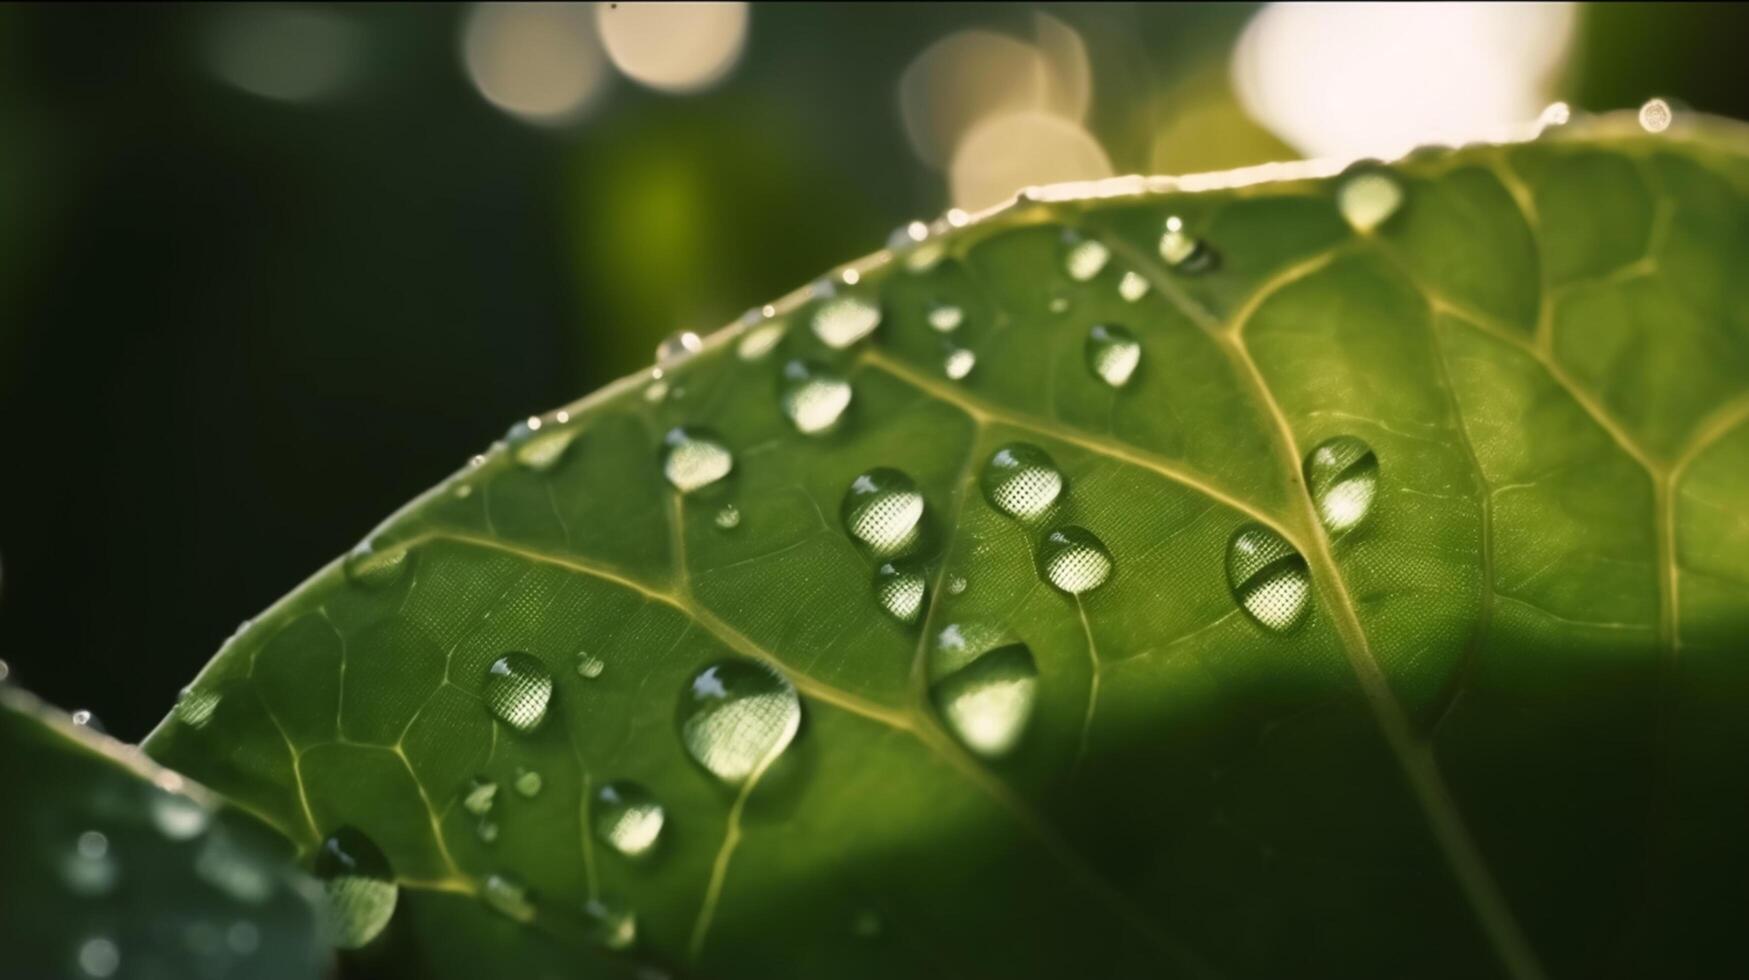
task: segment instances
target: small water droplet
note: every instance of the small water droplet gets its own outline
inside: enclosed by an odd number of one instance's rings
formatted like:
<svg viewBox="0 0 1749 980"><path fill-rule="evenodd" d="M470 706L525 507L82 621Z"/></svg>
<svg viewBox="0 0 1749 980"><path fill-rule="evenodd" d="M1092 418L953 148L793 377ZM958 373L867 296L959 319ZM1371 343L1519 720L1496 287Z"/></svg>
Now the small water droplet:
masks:
<svg viewBox="0 0 1749 980"><path fill-rule="evenodd" d="M877 558L890 558L915 553L921 543L925 505L924 499L909 476L896 469L880 467L868 471L857 477L847 490L841 506L842 517L849 534Z"/></svg>
<svg viewBox="0 0 1749 980"><path fill-rule="evenodd" d="M498 786L495 781L483 776L475 776L465 785L461 801L464 810L477 817L482 817L490 813L495 803Z"/></svg>
<svg viewBox="0 0 1749 980"><path fill-rule="evenodd" d="M316 875L323 882L326 915L331 941L341 949L357 949L369 943L381 933L393 915L398 901L398 889L387 859L372 841L358 830L345 825L326 839L316 857Z"/></svg>
<svg viewBox="0 0 1749 980"><path fill-rule="evenodd" d="M939 304L934 306L928 311L926 318L930 327L939 333L950 333L958 329L964 321L964 312L959 306L948 304Z"/></svg>
<svg viewBox="0 0 1749 980"><path fill-rule="evenodd" d="M682 426L672 429L665 438L662 464L665 476L670 484L683 493L690 493L717 482L727 475L733 467L733 454L715 433L703 427Z"/></svg>
<svg viewBox="0 0 1749 980"><path fill-rule="evenodd" d="M1546 106L1540 115L1538 121L1541 128L1548 128L1561 126L1567 124L1571 118L1571 107L1567 102L1557 101Z"/></svg>
<svg viewBox="0 0 1749 980"><path fill-rule="evenodd" d="M1120 281L1118 287L1119 296L1127 302L1134 303L1145 297L1151 288L1145 277L1134 271L1126 271Z"/></svg>
<svg viewBox="0 0 1749 980"><path fill-rule="evenodd" d="M928 226L924 222L914 220L894 230L889 236L887 242L887 249L894 251L903 250L926 240L929 233Z"/></svg>
<svg viewBox="0 0 1749 980"><path fill-rule="evenodd" d="M539 472L545 472L557 464L575 437L576 431L556 424L544 424L539 417L531 417L512 426L505 439L513 460L521 466Z"/></svg>
<svg viewBox="0 0 1749 980"><path fill-rule="evenodd" d="M921 615L927 593L927 579L923 568L916 563L902 560L880 564L873 577L873 590L877 603L884 612L899 622L908 625L916 624Z"/></svg>
<svg viewBox="0 0 1749 980"><path fill-rule="evenodd" d="M203 805L188 797L168 790L154 793L150 805L151 817L158 830L168 839L178 841L190 840L204 832L211 822L211 812Z"/></svg>
<svg viewBox="0 0 1749 980"><path fill-rule="evenodd" d="M976 355L973 351L961 348L950 351L944 360L943 369L946 376L953 380L960 380L969 375L976 365Z"/></svg>
<svg viewBox="0 0 1749 980"><path fill-rule="evenodd" d="M1050 299L1047 305L1048 310L1052 313L1057 314L1062 314L1068 311L1071 306L1071 301L1066 296L1057 296Z"/></svg>
<svg viewBox="0 0 1749 980"><path fill-rule="evenodd" d="M799 729L802 708L791 682L763 663L745 660L722 661L700 670L682 691L677 716L682 742L691 758L724 783L739 784L760 771L787 748Z"/></svg>
<svg viewBox="0 0 1749 980"><path fill-rule="evenodd" d="M586 653L578 653L576 667L577 674L586 679L595 679L602 675L606 667L606 661Z"/></svg>
<svg viewBox="0 0 1749 980"><path fill-rule="evenodd" d="M959 595L965 592L969 584L967 578L961 575L954 575L949 578L947 589L950 595Z"/></svg>
<svg viewBox="0 0 1749 980"><path fill-rule="evenodd" d="M859 295L851 294L827 300L814 313L810 324L815 334L826 345L835 349L847 348L871 334L880 324L882 317L881 310L875 303Z"/></svg>
<svg viewBox="0 0 1749 980"><path fill-rule="evenodd" d="M1028 443L1011 443L996 450L987 462L981 476L981 486L987 500L1000 512L1024 521L1033 520L1045 514L1057 501L1064 488L1063 476L1053 460L1043 449Z"/></svg>
<svg viewBox="0 0 1749 980"><path fill-rule="evenodd" d="M643 786L629 781L615 781L602 786L596 791L593 803L592 822L597 838L619 853L629 858L640 858L649 853L658 842L665 820L665 809Z"/></svg>
<svg viewBox="0 0 1749 980"><path fill-rule="evenodd" d="M741 512L735 504L727 504L718 511L714 518L714 525L721 530L731 530L737 528L741 522Z"/></svg>
<svg viewBox="0 0 1749 980"><path fill-rule="evenodd" d="M498 658L489 666L482 695L488 710L499 720L519 731L526 732L534 730L544 720L553 690L553 677L542 662L526 652L512 651Z"/></svg>
<svg viewBox="0 0 1749 980"><path fill-rule="evenodd" d="M1099 538L1086 528L1071 525L1052 531L1040 545L1038 559L1040 569L1047 581L1060 590L1071 595L1079 595L1100 587L1108 580L1114 567L1112 556Z"/></svg>
<svg viewBox="0 0 1749 980"><path fill-rule="evenodd" d="M473 492L473 488L471 484L461 483L455 486L453 490L453 496L457 499L466 499L471 496Z"/></svg>
<svg viewBox="0 0 1749 980"><path fill-rule="evenodd" d="M221 696L216 690L209 688L198 688L192 686L181 689L172 712L177 721L196 729L203 728L210 721L220 702Z"/></svg>
<svg viewBox="0 0 1749 980"><path fill-rule="evenodd" d="M1404 199L1403 191L1397 181L1385 172L1368 170L1354 174L1343 181L1338 191L1338 207L1345 220L1356 231L1362 234L1370 233L1396 213Z"/></svg>
<svg viewBox="0 0 1749 980"><path fill-rule="evenodd" d="M543 788L544 782L543 778L539 772L531 769L519 768L517 775L512 784L519 795L531 799L539 795Z"/></svg>
<svg viewBox="0 0 1749 980"><path fill-rule="evenodd" d="M1066 271L1070 278L1078 282L1086 282L1097 276L1105 267L1109 259L1109 250L1101 241L1091 239L1087 239L1072 243L1066 252L1065 261Z"/></svg>
<svg viewBox="0 0 1749 980"><path fill-rule="evenodd" d="M343 570L348 580L354 584L369 589L381 589L401 579L411 565L411 551L404 546L383 545L369 540L362 542L348 553L343 562Z"/></svg>
<svg viewBox="0 0 1749 980"><path fill-rule="evenodd" d="M800 433L812 435L829 431L837 424L854 397L852 386L842 375L814 361L793 360L785 364L779 390L780 406L784 414Z"/></svg>
<svg viewBox="0 0 1749 980"><path fill-rule="evenodd" d="M970 221L970 215L962 209L958 208L950 208L945 212L944 217L949 226L957 228L966 226Z"/></svg>
<svg viewBox="0 0 1749 980"><path fill-rule="evenodd" d="M744 361L753 361L760 360L774 349L783 338L786 328L783 322L766 322L748 329L736 345L737 356ZM763 313L768 320L774 313Z"/></svg>
<svg viewBox="0 0 1749 980"><path fill-rule="evenodd" d="M83 975L99 980L113 976L119 968L121 961L120 949L114 941L107 937L99 936L85 939L78 947L76 955L78 967Z"/></svg>
<svg viewBox="0 0 1749 980"><path fill-rule="evenodd" d="M588 935L590 940L605 949L616 952L630 949L636 943L637 929L635 914L630 908L613 899L599 898L586 902L583 911L589 923Z"/></svg>
<svg viewBox="0 0 1749 980"><path fill-rule="evenodd" d="M1127 328L1113 324L1095 324L1089 331L1085 347L1086 359L1090 369L1107 384L1115 388L1126 385L1138 367L1142 352L1139 341Z"/></svg>
<svg viewBox="0 0 1749 980"><path fill-rule="evenodd" d="M668 397L670 389L668 384L665 380L657 379L647 386L644 391L644 397L647 402L653 403L661 403Z"/></svg>
<svg viewBox="0 0 1749 980"><path fill-rule="evenodd" d="M1037 692L1037 666L1026 645L1015 643L1000 645L992 643L989 631L955 626L946 628L930 651L931 699L949 729L970 750L989 759L1009 753L1018 742L1032 714Z"/></svg>
<svg viewBox="0 0 1749 980"><path fill-rule="evenodd" d="M1366 518L1374 502L1378 490L1379 466L1377 456L1367 442L1352 436L1337 436L1318 445L1306 455L1303 468L1306 484L1323 525L1331 534L1340 534L1353 528Z"/></svg>
<svg viewBox="0 0 1749 980"><path fill-rule="evenodd" d="M517 922L526 924L533 921L536 916L536 909L525 885L516 877L508 873L492 873L482 883L480 894L482 901L493 910Z"/></svg>
<svg viewBox="0 0 1749 980"><path fill-rule="evenodd" d="M1659 133L1668 129L1674 118L1674 113L1669 103L1661 98L1653 98L1644 103L1639 110L1638 118L1640 126L1648 133Z"/></svg>
<svg viewBox="0 0 1749 980"><path fill-rule="evenodd" d="M83 709L76 710L71 713L71 721L74 726L87 727L92 726L94 717L91 711Z"/></svg>
<svg viewBox="0 0 1749 980"><path fill-rule="evenodd" d="M661 340L656 349L655 357L657 364L667 367L682 361L701 350L703 345L702 338L695 332L683 330L669 335Z"/></svg>
<svg viewBox="0 0 1749 980"><path fill-rule="evenodd" d="M1159 245L1159 253L1169 266L1182 273L1195 274L1211 271L1219 266L1219 255L1204 242L1188 233L1181 218L1174 216L1167 218Z"/></svg>
<svg viewBox="0 0 1749 980"><path fill-rule="evenodd" d="M1274 632L1287 632L1300 624L1309 608L1311 583L1307 562L1288 542L1275 532L1259 524L1242 525L1235 533L1228 546L1227 571L1230 587L1236 599L1249 616L1260 625Z"/></svg>

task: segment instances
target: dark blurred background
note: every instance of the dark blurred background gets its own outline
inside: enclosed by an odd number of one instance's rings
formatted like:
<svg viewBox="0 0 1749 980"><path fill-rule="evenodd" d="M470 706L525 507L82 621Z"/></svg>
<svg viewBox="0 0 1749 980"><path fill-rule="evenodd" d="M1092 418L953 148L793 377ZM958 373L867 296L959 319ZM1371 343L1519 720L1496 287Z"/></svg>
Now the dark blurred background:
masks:
<svg viewBox="0 0 1749 980"><path fill-rule="evenodd" d="M1741 45L1749 30L1744 7L1663 5L1369 8L1093 5L681 6L582 4L552 7L0 6L0 419L7 452L0 501L0 656L14 679L66 708L89 708L114 735L140 738L229 632L521 418L647 365L657 339L680 328L704 332L881 243L892 228L953 206L982 207L1022 184L1117 173L1209 170L1307 155L1387 154L1422 141L1454 142L1534 119L1556 99L1578 112L1635 106L1655 95L1684 108L1749 118Z"/></svg>

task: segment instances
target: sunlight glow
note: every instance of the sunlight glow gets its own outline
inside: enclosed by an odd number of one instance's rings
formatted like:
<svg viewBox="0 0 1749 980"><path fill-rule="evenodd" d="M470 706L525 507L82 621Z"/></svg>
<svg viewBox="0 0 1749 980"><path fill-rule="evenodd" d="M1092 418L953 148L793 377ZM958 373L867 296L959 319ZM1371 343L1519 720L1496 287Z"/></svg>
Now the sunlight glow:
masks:
<svg viewBox="0 0 1749 980"><path fill-rule="evenodd" d="M724 79L740 59L748 35L749 9L747 3L597 3L596 20L603 43L615 67L631 79L650 88L675 93L689 93L706 89Z"/></svg>
<svg viewBox="0 0 1749 980"><path fill-rule="evenodd" d="M961 209L977 210L994 205L1027 186L1110 177L1114 171L1104 149L1080 124L1046 112L1020 111L984 118L961 140L953 156L949 172L952 201Z"/></svg>
<svg viewBox="0 0 1749 980"><path fill-rule="evenodd" d="M1308 156L1394 157L1424 143L1455 144L1494 137L1513 126L1533 122L1550 101L1573 34L1575 4L1303 4L1274 3L1263 8L1246 27L1232 59L1233 81L1249 114Z"/></svg>
<svg viewBox="0 0 1749 980"><path fill-rule="evenodd" d="M220 11L206 39L206 59L212 73L240 90L260 97L287 102L313 102L336 95L354 79L363 56L364 40L362 29L346 15L329 11L269 5L258 7L238 6Z"/></svg>
<svg viewBox="0 0 1749 980"><path fill-rule="evenodd" d="M579 3L552 4L516 3L476 5L468 16L463 29L463 59L469 77L487 101L509 113L532 123L553 126L574 122L585 114L608 81L607 65L588 5Z"/></svg>

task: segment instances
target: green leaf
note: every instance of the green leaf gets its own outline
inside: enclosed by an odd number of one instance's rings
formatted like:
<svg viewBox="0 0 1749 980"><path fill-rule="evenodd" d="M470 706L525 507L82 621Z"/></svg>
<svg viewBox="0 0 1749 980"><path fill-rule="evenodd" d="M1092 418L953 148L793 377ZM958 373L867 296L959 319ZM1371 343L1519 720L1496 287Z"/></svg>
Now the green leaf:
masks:
<svg viewBox="0 0 1749 980"><path fill-rule="evenodd" d="M137 750L101 736L10 686L0 684L0 785L7 787L0 813L0 894L5 895L5 914L0 919L0 954L8 977L179 978L246 976L275 980L315 980L323 975L330 955L319 937L315 886L286 867L286 844L258 823L216 801L202 789L144 759Z"/></svg>
<svg viewBox="0 0 1749 980"><path fill-rule="evenodd" d="M147 743L152 754L268 816L308 854L342 825L374 840L401 884L403 909L372 963L444 975L580 973L655 964L711 976L1716 976L1730 971L1749 894L1749 711L1749 276L1749 141L1734 124L1691 119L1658 136L1606 118L1523 144L1425 152L1401 163L1052 188L968 224L958 214L692 348L676 339L659 369L526 424L259 618L221 651L193 688L217 707L193 721L173 713ZM577 955L602 945L601 902L636 915L630 950Z"/></svg>

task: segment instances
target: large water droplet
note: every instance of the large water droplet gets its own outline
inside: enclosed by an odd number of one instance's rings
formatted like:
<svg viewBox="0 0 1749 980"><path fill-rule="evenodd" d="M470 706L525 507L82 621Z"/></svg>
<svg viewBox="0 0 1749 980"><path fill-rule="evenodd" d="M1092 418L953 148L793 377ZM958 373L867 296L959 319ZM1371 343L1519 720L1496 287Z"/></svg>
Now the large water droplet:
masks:
<svg viewBox="0 0 1749 980"><path fill-rule="evenodd" d="M482 697L487 707L496 718L519 731L533 731L544 720L553 689L553 677L540 660L525 652L513 651L498 658L489 667Z"/></svg>
<svg viewBox="0 0 1749 980"><path fill-rule="evenodd" d="M1309 452L1304 462L1304 476L1321 522L1331 534L1341 534L1358 525L1369 513L1377 494L1379 475L1379 464L1375 453L1367 443L1353 436L1338 436L1321 443Z"/></svg>
<svg viewBox="0 0 1749 980"><path fill-rule="evenodd" d="M1026 645L1015 643L985 649L984 633L949 626L932 650L930 697L950 731L973 752L990 759L1006 755L1017 744L1031 716L1037 693L1037 667Z"/></svg>
<svg viewBox="0 0 1749 980"><path fill-rule="evenodd" d="M588 936L591 941L610 951L623 951L632 947L636 941L637 931L635 914L630 908L612 899L601 898L588 901L583 910L589 925Z"/></svg>
<svg viewBox="0 0 1749 980"><path fill-rule="evenodd" d="M875 598L881 609L898 622L908 625L915 624L921 615L927 593L927 581L924 569L914 562L901 561L881 563L874 574L873 587Z"/></svg>
<svg viewBox="0 0 1749 980"><path fill-rule="evenodd" d="M1371 232L1391 217L1401 206L1404 196L1401 188L1395 179L1385 172L1366 170L1352 175L1345 179L1338 190L1338 207L1344 218L1353 229L1363 234Z"/></svg>
<svg viewBox="0 0 1749 980"><path fill-rule="evenodd" d="M349 552L343 562L344 573L350 582L368 589L383 588L399 580L406 572L411 563L411 552L405 546L382 546L375 542L365 540Z"/></svg>
<svg viewBox="0 0 1749 980"><path fill-rule="evenodd" d="M593 802L592 823L597 838L620 854L630 858L639 858L649 853L657 843L665 822L665 810L649 791L637 783L626 781L615 781L602 786L596 791Z"/></svg>
<svg viewBox="0 0 1749 980"><path fill-rule="evenodd" d="M487 906L513 920L525 924L533 921L536 916L536 909L524 884L516 877L507 873L489 874L482 884L480 896Z"/></svg>
<svg viewBox="0 0 1749 980"><path fill-rule="evenodd" d="M1070 278L1080 283L1093 279L1104 269L1109 258L1109 249L1098 240L1088 239L1072 243L1065 254L1065 263L1066 271Z"/></svg>
<svg viewBox="0 0 1749 980"><path fill-rule="evenodd" d="M961 380L968 376L975 367L977 359L975 352L962 348L956 348L948 353L944 359L943 366L944 375L953 380Z"/></svg>
<svg viewBox="0 0 1749 980"><path fill-rule="evenodd" d="M720 438L706 428L685 426L672 429L665 438L662 464L665 476L670 484L683 493L689 493L714 483L726 476L733 468L733 455Z"/></svg>
<svg viewBox="0 0 1749 980"><path fill-rule="evenodd" d="M1099 538L1085 527L1067 526L1051 532L1040 545L1038 559L1040 569L1047 581L1066 594L1077 595L1096 589L1108 580L1115 564L1111 555Z"/></svg>
<svg viewBox="0 0 1749 980"><path fill-rule="evenodd" d="M948 304L939 304L934 306L928 311L926 318L930 327L938 332L945 333L950 333L956 330L962 325L964 318L963 310L959 306Z"/></svg>
<svg viewBox="0 0 1749 980"><path fill-rule="evenodd" d="M392 917L398 901L398 889L386 857L368 837L352 827L341 827L325 840L316 857L316 873L324 885L326 915L331 940L342 949L357 949L367 944L380 934Z"/></svg>
<svg viewBox="0 0 1749 980"><path fill-rule="evenodd" d="M1254 621L1273 632L1287 632L1300 624L1309 608L1311 584L1308 566L1302 555L1277 533L1259 524L1247 524L1237 530L1228 545L1227 571L1230 588L1239 604Z"/></svg>
<svg viewBox="0 0 1749 980"><path fill-rule="evenodd" d="M1043 449L1028 443L1011 443L1000 448L990 457L981 476L981 486L987 500L997 509L1007 515L1026 521L1034 520L1043 515L1056 503L1064 488L1064 479L1053 460Z"/></svg>
<svg viewBox="0 0 1749 980"><path fill-rule="evenodd" d="M699 670L681 694L677 716L682 741L689 755L711 774L727 783L739 784L760 771L786 749L798 731L801 718L800 703L791 682L763 663L745 660L727 660Z"/></svg>
<svg viewBox="0 0 1749 980"><path fill-rule="evenodd" d="M1089 331L1085 346L1086 360L1093 373L1107 384L1115 388L1126 385L1139 364L1141 353L1140 343L1128 329L1115 324L1095 324Z"/></svg>
<svg viewBox="0 0 1749 980"><path fill-rule="evenodd" d="M506 436L506 442L513 460L520 465L536 471L547 471L557 464L575 437L577 430L558 424L544 421L538 417L531 417L512 426Z"/></svg>
<svg viewBox="0 0 1749 980"><path fill-rule="evenodd" d="M881 467L866 472L856 478L847 490L841 508L843 521L850 535L876 557L889 558L909 554L917 550L921 543L925 505L924 499L909 476L896 469Z"/></svg>
<svg viewBox="0 0 1749 980"><path fill-rule="evenodd" d="M811 435L826 432L835 426L853 399L852 385L843 376L816 362L804 360L792 360L785 365L780 388L780 405L784 414L800 433Z"/></svg>
<svg viewBox="0 0 1749 980"><path fill-rule="evenodd" d="M1661 98L1653 98L1642 104L1638 114L1638 120L1642 128L1649 133L1659 133L1668 129L1674 118L1674 113L1668 102Z"/></svg>
<svg viewBox="0 0 1749 980"><path fill-rule="evenodd" d="M816 309L811 322L812 329L818 338L829 347L841 349L851 346L870 334L879 326L882 316L880 308L873 302L859 295L851 294L827 300Z"/></svg>
<svg viewBox="0 0 1749 980"><path fill-rule="evenodd" d="M1188 233L1181 218L1174 216L1167 219L1159 244L1159 253L1169 266L1183 273L1196 274L1211 271L1220 265L1218 254L1204 242Z"/></svg>

